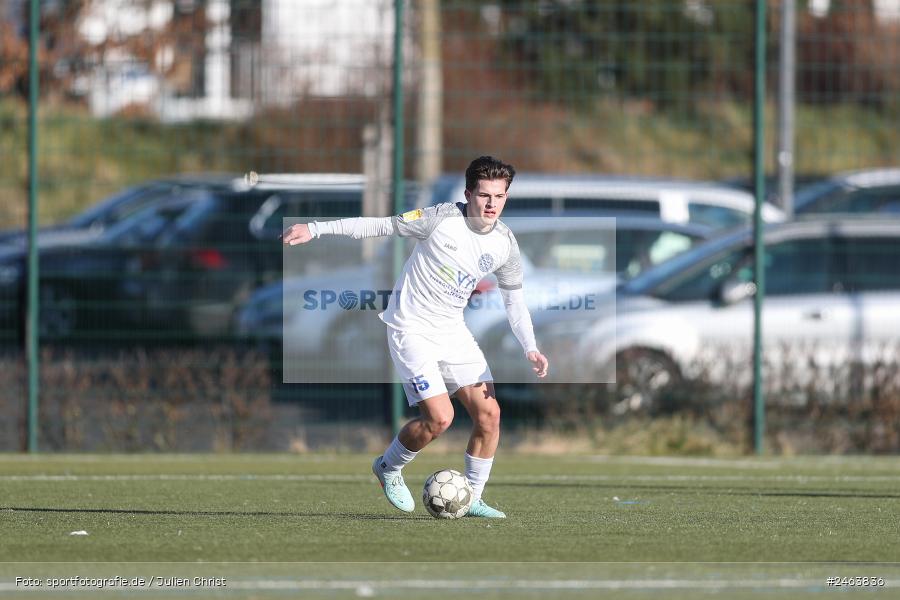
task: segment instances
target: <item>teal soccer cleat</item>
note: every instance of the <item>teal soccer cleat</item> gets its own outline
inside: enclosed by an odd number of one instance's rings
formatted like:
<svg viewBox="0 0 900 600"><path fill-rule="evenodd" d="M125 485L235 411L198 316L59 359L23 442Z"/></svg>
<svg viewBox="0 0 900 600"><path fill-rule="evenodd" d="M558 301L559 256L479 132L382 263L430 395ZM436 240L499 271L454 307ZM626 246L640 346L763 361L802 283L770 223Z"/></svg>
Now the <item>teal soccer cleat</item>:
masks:
<svg viewBox="0 0 900 600"><path fill-rule="evenodd" d="M404 512L413 512L415 507L414 499L406 485L400 472L392 473L385 473L384 470L383 456L378 456L373 463L372 470L380 484L388 501L395 507Z"/></svg>
<svg viewBox="0 0 900 600"><path fill-rule="evenodd" d="M505 513L489 506L480 498L473 502L466 516L471 517L495 518L504 519L506 518Z"/></svg>

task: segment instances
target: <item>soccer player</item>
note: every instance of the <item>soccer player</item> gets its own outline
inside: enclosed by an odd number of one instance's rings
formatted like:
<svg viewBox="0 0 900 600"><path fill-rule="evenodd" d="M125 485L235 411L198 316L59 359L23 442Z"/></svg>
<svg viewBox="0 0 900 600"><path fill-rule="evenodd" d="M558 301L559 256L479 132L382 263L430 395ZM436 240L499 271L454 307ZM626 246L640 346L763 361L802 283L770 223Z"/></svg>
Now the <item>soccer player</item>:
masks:
<svg viewBox="0 0 900 600"><path fill-rule="evenodd" d="M466 171L465 203L445 203L384 218L356 218L292 225L282 235L285 245L301 244L323 235L346 235L357 239L395 234L418 239L416 245L394 287L388 307L379 316L386 323L389 352L401 379L410 406L418 406L420 415L405 425L381 457L376 458L372 467L390 504L403 511L413 512L414 500L402 477L402 470L423 448L450 427L454 414L450 396L455 394L472 418L473 428L465 456L465 474L475 494L468 517L505 518L505 514L483 502L482 495L499 441L500 410L495 394L492 375L480 348L464 322L463 311L478 281L491 272L496 275L512 329L538 377L546 377L549 360L538 351L522 288L523 276L518 245L512 232L499 219L507 200L507 192L516 172L513 167L487 155L473 160Z"/></svg>

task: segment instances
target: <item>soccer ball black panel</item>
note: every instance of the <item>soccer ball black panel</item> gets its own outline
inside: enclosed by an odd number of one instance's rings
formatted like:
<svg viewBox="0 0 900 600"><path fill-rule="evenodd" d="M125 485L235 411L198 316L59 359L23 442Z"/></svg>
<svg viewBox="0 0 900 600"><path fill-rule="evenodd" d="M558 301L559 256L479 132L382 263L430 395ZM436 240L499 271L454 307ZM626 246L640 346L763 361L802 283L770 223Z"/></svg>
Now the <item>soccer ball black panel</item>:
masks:
<svg viewBox="0 0 900 600"><path fill-rule="evenodd" d="M471 505L473 494L471 487L466 479L462 474L455 470L445 469L434 473L426 480L423 490L423 503L429 513L435 518L454 519L464 516L468 511Z"/></svg>

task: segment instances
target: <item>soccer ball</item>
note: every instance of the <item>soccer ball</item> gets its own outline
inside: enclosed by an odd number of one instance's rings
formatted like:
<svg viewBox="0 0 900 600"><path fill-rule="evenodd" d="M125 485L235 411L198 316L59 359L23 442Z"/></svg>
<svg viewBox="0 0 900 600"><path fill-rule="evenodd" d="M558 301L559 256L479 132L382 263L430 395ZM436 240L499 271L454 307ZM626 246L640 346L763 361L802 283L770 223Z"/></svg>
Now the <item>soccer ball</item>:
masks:
<svg viewBox="0 0 900 600"><path fill-rule="evenodd" d="M473 499L473 491L467 479L458 471L447 469L436 472L427 478L423 491L423 502L428 512L435 518L448 519L454 519L462 517L467 514Z"/></svg>

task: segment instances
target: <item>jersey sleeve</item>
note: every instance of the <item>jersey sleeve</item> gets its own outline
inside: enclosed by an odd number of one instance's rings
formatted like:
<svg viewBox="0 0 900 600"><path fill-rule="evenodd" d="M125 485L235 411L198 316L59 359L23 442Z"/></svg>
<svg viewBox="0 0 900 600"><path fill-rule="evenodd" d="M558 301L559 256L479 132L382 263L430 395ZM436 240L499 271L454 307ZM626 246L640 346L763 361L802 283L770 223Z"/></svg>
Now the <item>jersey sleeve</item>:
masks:
<svg viewBox="0 0 900 600"><path fill-rule="evenodd" d="M507 313L509 323L515 336L520 343L526 354L533 351L538 351L529 310L526 303L524 293L522 289L508 290L500 288L500 291Z"/></svg>
<svg viewBox="0 0 900 600"><path fill-rule="evenodd" d="M307 224L311 234L315 239L323 235L342 235L358 239L391 235L393 232L391 218L356 217L322 222L315 221Z"/></svg>
<svg viewBox="0 0 900 600"><path fill-rule="evenodd" d="M402 237L412 237L418 239L427 239L442 220L451 216L460 214L459 210L455 204L449 203L444 203L412 210L392 217L392 221L395 233Z"/></svg>
<svg viewBox="0 0 900 600"><path fill-rule="evenodd" d="M509 231L508 233L510 241L510 251L509 256L505 263L498 268L495 272L498 282L499 288L505 290L512 290L521 289L523 285L523 272L520 251L514 235Z"/></svg>

